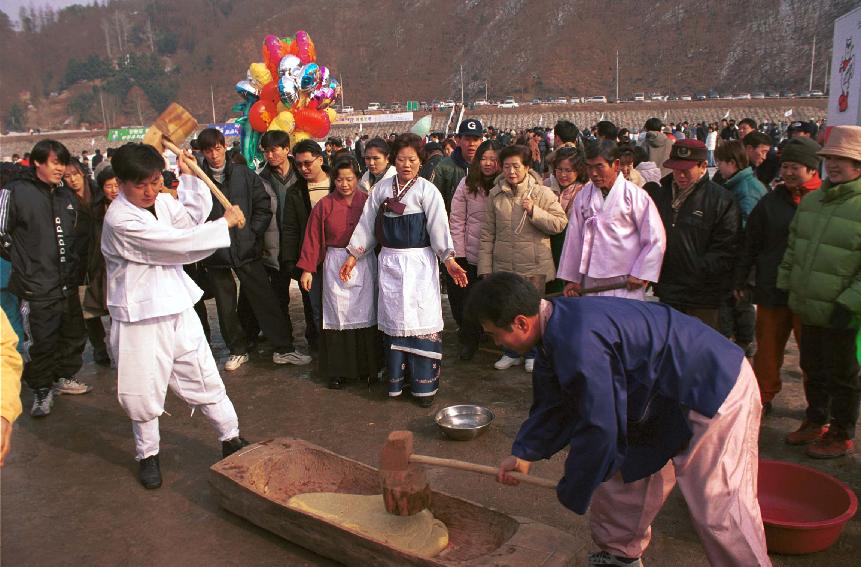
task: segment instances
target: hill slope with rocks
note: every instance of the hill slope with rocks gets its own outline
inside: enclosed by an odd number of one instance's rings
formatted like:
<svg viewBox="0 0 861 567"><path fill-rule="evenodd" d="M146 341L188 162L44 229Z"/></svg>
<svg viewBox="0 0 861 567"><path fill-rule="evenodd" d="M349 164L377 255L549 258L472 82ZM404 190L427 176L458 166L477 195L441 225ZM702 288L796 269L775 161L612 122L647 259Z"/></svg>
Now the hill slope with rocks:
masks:
<svg viewBox="0 0 861 567"><path fill-rule="evenodd" d="M0 16L0 107L5 128L85 123L118 125L150 121L169 100L176 100L205 120L211 119L213 99L217 121L231 117L230 106L238 100L232 86L244 76L249 63L260 59L260 45L266 34L291 35L303 28L314 38L319 60L343 79L346 103L360 109L372 100L383 102L460 98L460 68L462 64L466 99L484 98L485 84L490 98L614 95L616 50L620 59L620 96L636 92L674 94L716 91L723 93L807 89L813 39L816 35L814 88L822 89L830 56L833 20L856 6L858 0L706 0L702 1L578 0L563 2L544 0L381 0L371 3L354 0L285 1L281 0L117 0L63 9L36 11L14 27L9 18Z"/></svg>

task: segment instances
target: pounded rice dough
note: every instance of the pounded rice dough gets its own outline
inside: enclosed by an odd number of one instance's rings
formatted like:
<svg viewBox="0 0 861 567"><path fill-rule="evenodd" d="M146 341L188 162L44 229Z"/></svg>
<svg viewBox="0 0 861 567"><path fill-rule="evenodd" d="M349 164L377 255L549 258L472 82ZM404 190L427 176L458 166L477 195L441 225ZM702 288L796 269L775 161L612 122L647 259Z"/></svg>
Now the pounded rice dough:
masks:
<svg viewBox="0 0 861 567"><path fill-rule="evenodd" d="M287 505L319 517L348 529L356 531L372 539L377 540L404 552L428 558L434 557L448 546L448 528L427 509L412 516L397 516L386 512L382 495L360 495L324 492L300 494L289 499Z"/></svg>

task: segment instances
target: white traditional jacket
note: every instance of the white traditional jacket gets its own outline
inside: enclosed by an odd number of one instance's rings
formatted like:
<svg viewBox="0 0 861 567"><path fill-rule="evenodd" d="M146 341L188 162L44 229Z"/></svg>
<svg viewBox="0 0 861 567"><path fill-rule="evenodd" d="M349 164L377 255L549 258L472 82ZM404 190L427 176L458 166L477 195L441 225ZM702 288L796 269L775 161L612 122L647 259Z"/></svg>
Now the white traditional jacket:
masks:
<svg viewBox="0 0 861 567"><path fill-rule="evenodd" d="M107 270L107 304L111 317L116 321L133 322L158 317L178 314L193 306L201 297L203 292L183 270L183 265L200 261L212 254L216 249L230 246L230 239L227 221L223 218L210 222L205 222L212 208L212 198L208 188L201 180L189 175L183 175L180 179L177 199L166 193L159 194L154 205L156 215L129 202L121 191L105 215L101 244Z"/></svg>

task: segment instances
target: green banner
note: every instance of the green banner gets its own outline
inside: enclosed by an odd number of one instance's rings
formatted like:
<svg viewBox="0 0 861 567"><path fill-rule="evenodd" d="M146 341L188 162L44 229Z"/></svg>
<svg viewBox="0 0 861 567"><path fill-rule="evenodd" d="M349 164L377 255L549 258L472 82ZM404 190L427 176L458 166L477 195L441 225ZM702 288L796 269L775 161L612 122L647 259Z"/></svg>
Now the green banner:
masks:
<svg viewBox="0 0 861 567"><path fill-rule="evenodd" d="M130 127L128 128L123 128L109 129L107 133L107 140L110 142L121 142L138 141L142 140L147 128L142 127Z"/></svg>

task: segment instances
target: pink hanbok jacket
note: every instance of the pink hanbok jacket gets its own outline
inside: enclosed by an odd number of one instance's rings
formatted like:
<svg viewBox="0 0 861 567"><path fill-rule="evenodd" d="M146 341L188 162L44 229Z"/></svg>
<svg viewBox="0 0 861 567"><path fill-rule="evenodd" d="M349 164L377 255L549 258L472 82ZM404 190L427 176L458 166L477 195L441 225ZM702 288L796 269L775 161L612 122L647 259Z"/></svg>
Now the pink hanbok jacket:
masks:
<svg viewBox="0 0 861 567"><path fill-rule="evenodd" d="M666 236L663 223L651 198L643 189L624 179L620 173L605 200L599 188L590 182L577 194L570 208L568 227L557 273L557 278L581 284L584 276L594 279L600 279L631 275L642 280L654 282L658 280L666 246Z"/></svg>

